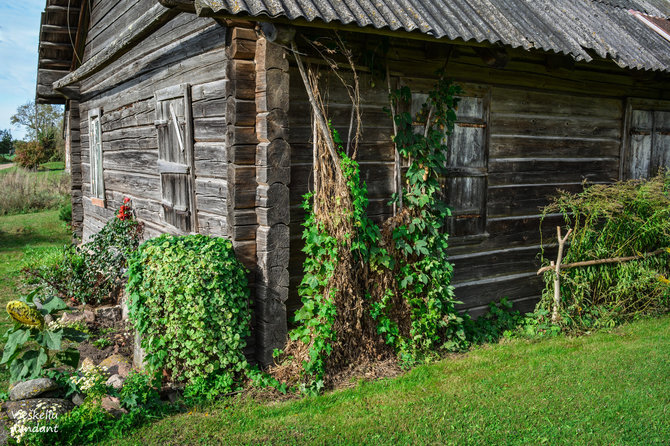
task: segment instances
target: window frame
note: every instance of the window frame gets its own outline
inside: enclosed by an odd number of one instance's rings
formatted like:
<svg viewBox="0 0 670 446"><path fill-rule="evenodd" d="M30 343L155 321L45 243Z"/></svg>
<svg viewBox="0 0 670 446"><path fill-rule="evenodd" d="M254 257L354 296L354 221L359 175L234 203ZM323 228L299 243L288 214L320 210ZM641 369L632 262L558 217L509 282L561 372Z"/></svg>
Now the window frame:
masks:
<svg viewBox="0 0 670 446"><path fill-rule="evenodd" d="M105 198L104 175L103 158L102 129L101 124L102 110L99 108L95 108L88 111L89 141L89 145L90 193L93 204L104 207Z"/></svg>

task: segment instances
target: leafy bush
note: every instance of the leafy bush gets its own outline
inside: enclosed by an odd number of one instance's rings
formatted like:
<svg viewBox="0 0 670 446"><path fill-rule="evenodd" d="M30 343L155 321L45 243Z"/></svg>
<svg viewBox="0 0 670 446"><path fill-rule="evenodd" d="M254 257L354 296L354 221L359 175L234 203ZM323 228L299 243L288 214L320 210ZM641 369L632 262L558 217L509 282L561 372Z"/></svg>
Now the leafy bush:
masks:
<svg viewBox="0 0 670 446"><path fill-rule="evenodd" d="M132 217L130 202L126 200L122 219L118 215L107 222L103 228L86 243L79 246L72 244L47 256L32 258L22 269L26 283L41 286L45 295L58 296L64 299L73 299L79 302L98 304L112 300L122 287L128 258L139 246L143 231L143 225Z"/></svg>
<svg viewBox="0 0 670 446"><path fill-rule="evenodd" d="M165 234L141 245L129 262L127 287L130 317L142 338L142 346L146 351L146 360L151 371L164 370L174 382L182 382L206 388L203 383L208 380L231 383L236 382L248 365L242 351L250 332L249 291L247 287L246 271L236 258L230 241L201 235L175 236ZM231 391L220 387L218 391Z"/></svg>
<svg viewBox="0 0 670 446"><path fill-rule="evenodd" d="M46 151L45 148L40 141L31 141L27 142L17 142L14 162L20 166L27 169L34 170L41 164L50 160L51 154Z"/></svg>
<svg viewBox="0 0 670 446"><path fill-rule="evenodd" d="M581 331L602 327L609 327L639 315L668 311L670 303L670 250L666 251L670 246L670 174L657 176L647 181L634 180L607 185L594 185L577 194L562 193L544 210L544 214L560 212L574 231L563 260L564 264L575 262L641 255L661 250L660 253L633 261L587 266L561 270L561 288L560 325L567 330ZM553 271L545 273L546 287L537 309L550 310L553 300ZM551 259L544 259L547 265Z"/></svg>
<svg viewBox="0 0 670 446"><path fill-rule="evenodd" d="M514 332L523 324L524 318L519 311L512 310L512 303L505 298L502 298L499 303L491 302L487 313L474 320L466 317L465 328L469 342L475 344L492 343L496 343L503 337L512 336Z"/></svg>
<svg viewBox="0 0 670 446"><path fill-rule="evenodd" d="M1 364L6 364L9 369L11 382L16 382L27 378L31 379L41 376L43 369L59 364L63 364L76 367L79 360L79 351L66 341L80 342L86 338L86 334L70 327L64 327L53 323L45 323L45 317L54 319L67 308L64 302L55 296L41 303L35 299L38 289L25 296L19 301L12 301L7 304L7 312L15 322L14 326L8 330L4 337L5 344Z"/></svg>
<svg viewBox="0 0 670 446"><path fill-rule="evenodd" d="M70 227L72 223L72 201L68 198L63 201L59 208L59 218L66 226Z"/></svg>
<svg viewBox="0 0 670 446"><path fill-rule="evenodd" d="M59 175L55 176L31 173L20 168L9 172L0 172L0 215L16 214L56 208L62 203L64 199L69 198L70 186L70 179L68 175Z"/></svg>

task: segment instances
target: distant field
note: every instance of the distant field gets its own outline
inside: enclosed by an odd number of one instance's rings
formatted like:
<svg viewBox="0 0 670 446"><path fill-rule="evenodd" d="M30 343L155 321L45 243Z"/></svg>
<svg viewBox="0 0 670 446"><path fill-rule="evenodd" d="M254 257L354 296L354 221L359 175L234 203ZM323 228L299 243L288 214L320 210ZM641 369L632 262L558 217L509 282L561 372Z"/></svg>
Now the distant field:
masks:
<svg viewBox="0 0 670 446"><path fill-rule="evenodd" d="M64 163L60 162L43 163L37 171L30 171L14 166L0 170L0 215L18 214L58 208L69 200L70 186L69 176L64 171Z"/></svg>

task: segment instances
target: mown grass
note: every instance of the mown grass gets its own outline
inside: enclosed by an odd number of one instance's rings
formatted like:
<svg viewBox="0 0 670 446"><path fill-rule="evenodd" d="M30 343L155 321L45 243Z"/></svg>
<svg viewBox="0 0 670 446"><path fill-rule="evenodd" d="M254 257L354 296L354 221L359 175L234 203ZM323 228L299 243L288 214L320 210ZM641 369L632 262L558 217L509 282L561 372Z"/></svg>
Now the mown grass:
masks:
<svg viewBox="0 0 670 446"><path fill-rule="evenodd" d="M670 316L636 322L608 332L577 338L559 337L539 342L518 340L481 348L459 357L452 357L435 364L419 367L397 379L361 383L353 389L333 392L320 397L280 403L262 403L246 398L234 398L189 414L174 416L136 430L122 440L108 441L107 445L260 444L475 444L479 445L502 444L666 445L670 443Z"/></svg>
<svg viewBox="0 0 670 446"><path fill-rule="evenodd" d="M40 256L48 251L62 246L70 241L70 234L58 216L58 211L54 210L27 214L0 216L0 335L4 333L12 324L4 309L7 302L17 298L19 294L19 271L22 263L26 256ZM7 375L5 367L0 367L0 389L7 389ZM0 345L0 349L5 346Z"/></svg>

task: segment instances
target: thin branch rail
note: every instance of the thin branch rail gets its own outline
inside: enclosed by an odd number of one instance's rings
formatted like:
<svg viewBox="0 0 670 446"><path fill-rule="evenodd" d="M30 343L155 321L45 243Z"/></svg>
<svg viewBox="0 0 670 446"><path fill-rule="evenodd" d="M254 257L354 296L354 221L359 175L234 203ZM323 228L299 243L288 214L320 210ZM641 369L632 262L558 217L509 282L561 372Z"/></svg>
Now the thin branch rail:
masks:
<svg viewBox="0 0 670 446"><path fill-rule="evenodd" d="M642 259L660 254L664 252L668 252L669 248L664 248L651 252L645 253L640 255L623 257L619 257L586 261L583 261L565 264L560 264L560 269L567 269L577 267L598 265L602 264L621 263L634 260ZM537 272L538 275L550 270L554 270L556 265L541 267Z"/></svg>

